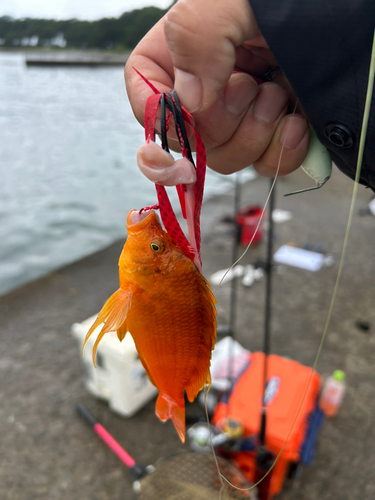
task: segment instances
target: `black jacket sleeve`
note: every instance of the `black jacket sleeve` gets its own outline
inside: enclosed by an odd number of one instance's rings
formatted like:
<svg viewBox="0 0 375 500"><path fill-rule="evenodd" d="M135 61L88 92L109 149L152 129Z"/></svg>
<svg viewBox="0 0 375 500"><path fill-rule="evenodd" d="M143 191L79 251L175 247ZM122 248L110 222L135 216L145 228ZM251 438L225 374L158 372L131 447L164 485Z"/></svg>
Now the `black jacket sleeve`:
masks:
<svg viewBox="0 0 375 500"><path fill-rule="evenodd" d="M372 44L375 26L375 0L249 0L261 31L269 46L300 100L309 121L323 144L328 148L335 163L345 174L354 179L369 70ZM360 183L375 189L375 94L373 94L372 105Z"/></svg>

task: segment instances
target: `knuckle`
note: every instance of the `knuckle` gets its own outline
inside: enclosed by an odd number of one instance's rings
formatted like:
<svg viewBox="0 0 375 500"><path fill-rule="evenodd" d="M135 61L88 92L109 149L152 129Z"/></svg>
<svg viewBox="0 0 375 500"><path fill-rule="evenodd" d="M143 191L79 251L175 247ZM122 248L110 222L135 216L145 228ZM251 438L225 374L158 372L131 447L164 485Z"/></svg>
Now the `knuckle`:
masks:
<svg viewBox="0 0 375 500"><path fill-rule="evenodd" d="M212 169L222 174L227 175L247 167L252 164L254 158L247 154L233 148L233 145L224 145L207 152L207 165Z"/></svg>
<svg viewBox="0 0 375 500"><path fill-rule="evenodd" d="M242 133L238 133L235 137L235 148L245 156L251 159L251 161L256 161L264 152L269 145L269 141L264 137L250 136Z"/></svg>
<svg viewBox="0 0 375 500"><path fill-rule="evenodd" d="M201 135L207 149L210 150L225 144L230 138L232 134L226 130L220 130L213 127L205 127L200 130Z"/></svg>
<svg viewBox="0 0 375 500"><path fill-rule="evenodd" d="M245 133L240 133L238 130L228 142L221 145L208 152L207 157L210 162L208 164L210 168L224 174L230 174L257 162L258 160L263 154L269 143L257 137L250 137Z"/></svg>
<svg viewBox="0 0 375 500"><path fill-rule="evenodd" d="M229 175L241 169L246 167L248 165L243 165L239 162L234 163L234 162L221 157L208 155L207 158L207 165L210 169L223 175Z"/></svg>

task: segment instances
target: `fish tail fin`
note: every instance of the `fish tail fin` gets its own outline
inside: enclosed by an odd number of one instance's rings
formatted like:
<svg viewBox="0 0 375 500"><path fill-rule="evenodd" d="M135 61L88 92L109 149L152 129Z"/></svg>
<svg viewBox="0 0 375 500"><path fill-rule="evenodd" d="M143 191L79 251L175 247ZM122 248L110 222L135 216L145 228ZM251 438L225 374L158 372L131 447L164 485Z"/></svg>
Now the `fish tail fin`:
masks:
<svg viewBox="0 0 375 500"><path fill-rule="evenodd" d="M104 323L103 327L98 336L93 347L93 363L96 367L95 360L96 351L100 341L107 332L111 331L115 331L121 328L126 319L131 303L132 293L132 289L127 289L119 288L107 301L104 305L95 321L89 330L85 338L82 350L82 353L89 338L94 331L100 324Z"/></svg>
<svg viewBox="0 0 375 500"><path fill-rule="evenodd" d="M180 438L183 443L185 442L185 404L183 399L180 405L171 398L165 395L160 393L157 399L156 404L155 412L159 419L163 422L171 418L178 434Z"/></svg>

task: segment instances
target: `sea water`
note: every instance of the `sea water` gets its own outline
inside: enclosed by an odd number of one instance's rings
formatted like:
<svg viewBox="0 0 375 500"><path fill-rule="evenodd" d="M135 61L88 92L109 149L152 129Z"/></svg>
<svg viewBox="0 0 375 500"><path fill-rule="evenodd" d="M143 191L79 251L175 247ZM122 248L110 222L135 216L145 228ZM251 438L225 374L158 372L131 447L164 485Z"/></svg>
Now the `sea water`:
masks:
<svg viewBox="0 0 375 500"><path fill-rule="evenodd" d="M154 185L140 174L135 161L137 148L145 141L143 129L134 118L125 90L122 67L102 68L26 67L24 54L0 53L0 294L101 249L126 235L126 215L130 209L152 204L156 201ZM232 179L208 171L205 197L230 189Z"/></svg>

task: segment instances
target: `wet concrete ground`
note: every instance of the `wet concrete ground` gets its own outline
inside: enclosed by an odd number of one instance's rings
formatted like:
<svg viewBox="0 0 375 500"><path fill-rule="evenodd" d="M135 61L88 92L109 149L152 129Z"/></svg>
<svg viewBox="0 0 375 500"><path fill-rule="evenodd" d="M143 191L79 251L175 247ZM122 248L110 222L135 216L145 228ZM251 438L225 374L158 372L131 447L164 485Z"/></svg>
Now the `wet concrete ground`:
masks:
<svg viewBox="0 0 375 500"><path fill-rule="evenodd" d="M110 412L106 403L94 399L86 391L82 382L82 370L78 348L70 333L71 324L85 319L98 311L106 299L117 287L117 261L123 242L119 242L109 248L15 291L1 298L0 407L0 499L5 500L127 500L131 498L131 482L127 472L119 461L97 438L75 413L75 401L82 401L139 462L149 464L184 449L170 423L163 425L154 416L154 400L130 419L124 419ZM348 390L339 415L325 423L320 433L313 465L303 471L302 477L280 495L280 500L369 500L375 498L375 288L375 216L358 216L358 210L371 200L371 191L360 188L342 281L327 338L318 365L318 371L324 376L339 368L347 372ZM289 267L274 277L272 332L272 353L289 356L311 366L316 355L334 286L338 267L337 263L316 273ZM309 185L310 180L300 171L277 183L277 207L292 211L293 220L276 225L275 250L283 243L321 245L325 251L341 254L353 183L337 172L322 191L285 198L281 194ZM228 193L204 203L202 220L204 272L206 276L229 265L233 227L224 220L232 215L233 193ZM243 345L253 351L262 349L264 280L247 289L238 284L236 336ZM264 203L269 184L267 179L258 179L243 188L242 204ZM230 285L224 285L217 292L219 326L228 323ZM248 252L242 262L251 263L265 255L265 247L263 243ZM358 319L371 325L368 331L359 330L356 326Z"/></svg>

